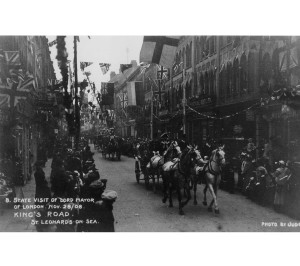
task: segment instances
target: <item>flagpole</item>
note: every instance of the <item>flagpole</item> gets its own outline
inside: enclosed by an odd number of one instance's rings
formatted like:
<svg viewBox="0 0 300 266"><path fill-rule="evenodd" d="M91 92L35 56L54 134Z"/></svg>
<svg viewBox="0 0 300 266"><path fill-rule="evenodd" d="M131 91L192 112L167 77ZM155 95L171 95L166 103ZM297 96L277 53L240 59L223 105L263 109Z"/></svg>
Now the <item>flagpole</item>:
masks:
<svg viewBox="0 0 300 266"><path fill-rule="evenodd" d="M183 106L183 133L185 136L186 132L186 86L183 86L183 98L182 102ZM185 69L183 69L183 73L182 74L183 78L183 82L184 82L185 74Z"/></svg>
<svg viewBox="0 0 300 266"><path fill-rule="evenodd" d="M74 64L75 82L75 128L75 148L78 149L80 134L80 112L78 104L78 82L77 63L77 38L78 37L74 36Z"/></svg>
<svg viewBox="0 0 300 266"><path fill-rule="evenodd" d="M151 82L151 109L150 124L150 139L153 140L153 87Z"/></svg>

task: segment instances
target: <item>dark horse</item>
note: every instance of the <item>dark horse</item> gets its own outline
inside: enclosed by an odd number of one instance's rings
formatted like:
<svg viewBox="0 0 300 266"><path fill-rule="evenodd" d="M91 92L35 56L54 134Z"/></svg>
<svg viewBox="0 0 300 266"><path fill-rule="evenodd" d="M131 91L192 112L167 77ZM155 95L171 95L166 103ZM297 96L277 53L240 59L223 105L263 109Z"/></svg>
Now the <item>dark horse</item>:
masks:
<svg viewBox="0 0 300 266"><path fill-rule="evenodd" d="M116 139L111 139L108 144L106 150L106 154L108 154L109 158L110 158L114 159L116 156L117 160L120 160L121 155L121 151L120 146L118 139L114 138Z"/></svg>
<svg viewBox="0 0 300 266"><path fill-rule="evenodd" d="M162 173L164 184L164 193L163 202L164 204L169 196L169 207L173 207L172 194L173 189L176 189L179 205L179 214L182 215L184 214L183 207L188 203L191 198L190 190L189 185L190 172L193 165L192 161L195 156L195 150L189 147L180 155L180 160L178 157L172 161L166 162L162 167ZM184 189L187 193L187 197L186 201L182 202L182 197L181 190ZM169 193L166 192L169 188Z"/></svg>

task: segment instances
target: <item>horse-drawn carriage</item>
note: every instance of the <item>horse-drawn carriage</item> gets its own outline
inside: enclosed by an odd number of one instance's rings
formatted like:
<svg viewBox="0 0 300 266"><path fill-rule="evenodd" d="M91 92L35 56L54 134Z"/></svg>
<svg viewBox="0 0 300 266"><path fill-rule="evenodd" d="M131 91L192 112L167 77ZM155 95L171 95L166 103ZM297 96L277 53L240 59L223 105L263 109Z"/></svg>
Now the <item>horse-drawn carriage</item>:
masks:
<svg viewBox="0 0 300 266"><path fill-rule="evenodd" d="M147 147L139 148L137 149L135 165L135 171L137 183L144 179L146 187L148 187L151 179L153 182L153 189L155 190L160 178L163 180L163 200L164 204L169 198L169 207L173 207L172 198L172 191L176 190L179 204L179 213L183 215L183 207L188 203L191 198L191 191L192 187L194 191L194 204L197 205L196 195L197 185L200 181L200 177L203 176L203 183L205 184L203 205L207 205L206 192L208 189L213 197L213 198L207 209L211 212L214 204L215 213L219 213L217 201L217 191L221 176L221 165L225 165L225 154L221 146L213 151L211 156L208 160L206 166L202 168L201 173L192 174L193 170L198 166L198 164L202 159L199 152L196 147L188 146L182 151L176 141L171 141L164 152L153 154L153 149ZM184 202L181 194L182 189L186 196L186 200ZM142 174L144 178L140 178Z"/></svg>
<svg viewBox="0 0 300 266"><path fill-rule="evenodd" d="M121 160L121 156L122 140L121 138L114 136L114 138L109 137L111 136L107 136L103 138L102 151L102 156L106 159L110 159L114 160L115 158L120 161Z"/></svg>
<svg viewBox="0 0 300 266"><path fill-rule="evenodd" d="M153 189L155 192L157 184L159 186L159 180L161 177L161 173L160 169L164 161L162 148L158 142L141 142L143 143L138 143L134 150L135 168L136 180L138 184L143 180L145 183L146 188L150 188L150 180L152 180L153 185ZM157 181L154 180L157 179Z"/></svg>

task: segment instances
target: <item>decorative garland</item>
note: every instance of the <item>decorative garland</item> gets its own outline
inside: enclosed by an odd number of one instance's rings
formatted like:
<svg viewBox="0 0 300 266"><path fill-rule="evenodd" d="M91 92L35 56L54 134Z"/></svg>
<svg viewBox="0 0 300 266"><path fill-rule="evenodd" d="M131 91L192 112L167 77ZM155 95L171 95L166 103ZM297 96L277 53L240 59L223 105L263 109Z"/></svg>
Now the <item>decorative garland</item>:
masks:
<svg viewBox="0 0 300 266"><path fill-rule="evenodd" d="M68 124L69 133L72 135L75 133L75 125L73 107L72 101L73 102L72 96L68 91L68 62L67 57L68 59L68 54L66 48L65 37L67 36L57 36L57 44L56 46L57 50L57 54L56 59L58 60L58 64L61 72L62 78L62 80L61 85L62 85L64 89L63 104L65 108L65 112L66 120Z"/></svg>

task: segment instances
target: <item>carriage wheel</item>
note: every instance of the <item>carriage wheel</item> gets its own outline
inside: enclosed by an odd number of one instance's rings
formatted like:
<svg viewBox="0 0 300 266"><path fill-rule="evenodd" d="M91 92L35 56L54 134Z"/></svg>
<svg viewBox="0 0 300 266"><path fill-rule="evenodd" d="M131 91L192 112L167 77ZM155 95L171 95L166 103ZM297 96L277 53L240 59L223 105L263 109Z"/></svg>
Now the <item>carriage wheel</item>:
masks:
<svg viewBox="0 0 300 266"><path fill-rule="evenodd" d="M146 170L144 175L145 185L148 190L149 188L150 183L149 180L149 176L147 172L147 170Z"/></svg>
<svg viewBox="0 0 300 266"><path fill-rule="evenodd" d="M140 173L136 173L136 179L138 185L140 182Z"/></svg>
<svg viewBox="0 0 300 266"><path fill-rule="evenodd" d="M140 179L140 171L138 162L135 162L135 166L136 180L139 185Z"/></svg>

